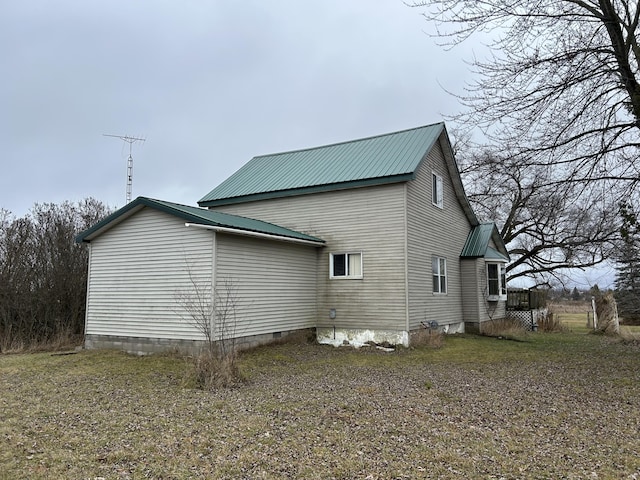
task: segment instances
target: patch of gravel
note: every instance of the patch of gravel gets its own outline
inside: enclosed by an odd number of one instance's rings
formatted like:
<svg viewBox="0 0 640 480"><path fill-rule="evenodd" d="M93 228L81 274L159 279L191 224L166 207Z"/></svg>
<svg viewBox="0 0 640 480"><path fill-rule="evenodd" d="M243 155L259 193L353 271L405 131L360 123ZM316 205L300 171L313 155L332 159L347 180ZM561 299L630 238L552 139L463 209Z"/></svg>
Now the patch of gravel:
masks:
<svg viewBox="0 0 640 480"><path fill-rule="evenodd" d="M255 352L248 383L238 388L209 392L185 388L180 372L184 360L165 358L160 363L131 357L113 357L129 366L109 368L107 363L89 368L76 361L65 370L65 357L42 359L42 367L6 369L0 357L0 387L4 393L0 399L0 478L240 478L253 479L298 478L313 479L516 478L640 478L640 364L638 348L617 344L599 345L600 339L588 339L584 353L522 361L513 358L488 362L425 362L410 353L348 352L311 345L281 345L271 353ZM93 366L100 354L93 352L76 355Z"/></svg>

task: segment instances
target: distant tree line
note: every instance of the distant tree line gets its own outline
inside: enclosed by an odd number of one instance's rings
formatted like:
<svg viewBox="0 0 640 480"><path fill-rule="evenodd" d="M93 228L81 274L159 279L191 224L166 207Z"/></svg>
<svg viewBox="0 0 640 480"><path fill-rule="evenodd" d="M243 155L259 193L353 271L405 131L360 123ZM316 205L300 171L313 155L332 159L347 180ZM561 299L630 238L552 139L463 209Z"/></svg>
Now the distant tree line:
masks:
<svg viewBox="0 0 640 480"><path fill-rule="evenodd" d="M602 294L598 285L596 284L588 288L579 288L575 285L573 289L562 286L557 286L548 290L548 296L550 300L557 301L589 302L593 296L598 296Z"/></svg>
<svg viewBox="0 0 640 480"><path fill-rule="evenodd" d="M0 209L0 352L27 348L37 345L66 340L74 336L83 334L86 296L88 257L88 250L85 246L76 244L74 238L77 234L98 221L109 213L109 208L99 201L89 198L75 204L68 202L60 204L37 204L23 217L17 218L4 209Z"/></svg>

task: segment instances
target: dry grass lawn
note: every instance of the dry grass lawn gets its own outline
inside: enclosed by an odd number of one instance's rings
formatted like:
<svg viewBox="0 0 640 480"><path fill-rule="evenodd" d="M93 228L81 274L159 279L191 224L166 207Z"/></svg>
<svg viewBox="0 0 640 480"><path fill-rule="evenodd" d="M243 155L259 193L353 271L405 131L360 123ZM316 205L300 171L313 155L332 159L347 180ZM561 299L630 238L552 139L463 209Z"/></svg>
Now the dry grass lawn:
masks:
<svg viewBox="0 0 640 480"><path fill-rule="evenodd" d="M225 478L269 479L284 478L325 479L506 478L640 478L640 350L637 344L617 342L603 336L576 333L528 334L523 342L471 336L447 337L442 348L419 348L387 353L375 350L355 350L298 343L278 345L249 352L241 357L241 368L250 381L239 388L208 392L191 388L186 360L173 356L135 357L108 351L88 351L70 355L34 354L0 356L0 478L138 479Z"/></svg>

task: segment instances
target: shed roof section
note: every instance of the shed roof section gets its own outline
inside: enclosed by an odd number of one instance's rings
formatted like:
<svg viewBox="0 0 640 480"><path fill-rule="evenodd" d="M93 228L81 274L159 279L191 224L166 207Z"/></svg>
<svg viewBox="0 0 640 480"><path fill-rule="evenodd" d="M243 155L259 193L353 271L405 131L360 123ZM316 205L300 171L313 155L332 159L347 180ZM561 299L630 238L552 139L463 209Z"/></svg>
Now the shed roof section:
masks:
<svg viewBox="0 0 640 480"><path fill-rule="evenodd" d="M213 206L331 190L412 180L416 170L425 155L433 146L445 128L443 122L412 129L319 147L255 157L234 174L202 198L198 203L202 206Z"/></svg>
<svg viewBox="0 0 640 480"><path fill-rule="evenodd" d="M461 257L466 258L476 258L483 257L487 259L506 261L510 260L507 250L502 238L499 233L495 224L491 223L484 223L477 225L471 230L461 253ZM497 250L489 246L492 239Z"/></svg>
<svg viewBox="0 0 640 480"><path fill-rule="evenodd" d="M325 242L318 238L266 222L245 217L223 213L198 207L189 206L143 197L139 197L90 228L80 233L76 238L76 243L88 242L124 220L143 208L148 207L170 214L194 224L212 227L220 227L242 231L259 233L274 236L306 241L321 244Z"/></svg>

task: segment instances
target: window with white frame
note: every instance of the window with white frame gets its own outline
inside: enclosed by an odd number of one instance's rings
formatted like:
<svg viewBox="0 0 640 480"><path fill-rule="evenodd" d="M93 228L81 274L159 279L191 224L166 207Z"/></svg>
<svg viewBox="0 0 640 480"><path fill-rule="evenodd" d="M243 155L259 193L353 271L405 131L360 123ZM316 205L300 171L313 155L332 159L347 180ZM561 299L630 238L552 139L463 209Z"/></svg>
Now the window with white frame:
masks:
<svg viewBox="0 0 640 480"><path fill-rule="evenodd" d="M507 300L506 272L506 265L503 263L491 262L487 262L486 266L487 274L487 280L488 300L490 301Z"/></svg>
<svg viewBox="0 0 640 480"><path fill-rule="evenodd" d="M345 278L356 279L363 278L362 259L362 255L361 251L356 253L330 253L330 278Z"/></svg>
<svg viewBox="0 0 640 480"><path fill-rule="evenodd" d="M440 208L443 208L443 181L442 177L434 172L432 172L432 204Z"/></svg>
<svg viewBox="0 0 640 480"><path fill-rule="evenodd" d="M432 259L432 267L433 289L433 294L447 294L446 264L446 259L442 257L433 256Z"/></svg>

